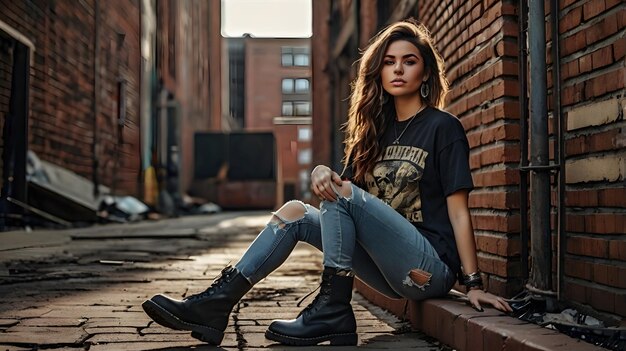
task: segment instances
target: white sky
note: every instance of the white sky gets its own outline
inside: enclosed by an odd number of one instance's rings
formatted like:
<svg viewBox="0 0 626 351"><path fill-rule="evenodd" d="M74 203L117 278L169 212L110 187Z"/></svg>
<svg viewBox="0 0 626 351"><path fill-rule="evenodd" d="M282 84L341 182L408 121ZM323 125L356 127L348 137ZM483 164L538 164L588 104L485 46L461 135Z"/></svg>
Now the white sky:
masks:
<svg viewBox="0 0 626 351"><path fill-rule="evenodd" d="M249 33L256 37L310 37L312 33L312 0L222 0L222 21L221 34L226 37L240 37L245 33Z"/></svg>

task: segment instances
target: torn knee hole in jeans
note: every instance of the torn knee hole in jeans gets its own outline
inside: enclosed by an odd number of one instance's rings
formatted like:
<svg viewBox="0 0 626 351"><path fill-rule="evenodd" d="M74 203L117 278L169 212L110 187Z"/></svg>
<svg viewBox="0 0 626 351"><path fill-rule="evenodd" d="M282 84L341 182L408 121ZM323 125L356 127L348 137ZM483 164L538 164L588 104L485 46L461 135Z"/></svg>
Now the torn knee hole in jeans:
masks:
<svg viewBox="0 0 626 351"><path fill-rule="evenodd" d="M414 286L424 291L426 287L430 286L430 282L432 275L432 273L416 268L411 270L407 274L407 276L403 282L403 284L410 287Z"/></svg>
<svg viewBox="0 0 626 351"><path fill-rule="evenodd" d="M280 209L275 212L270 220L269 224L275 228L283 229L286 225L294 222L301 219L305 216L308 211L307 207L302 201L292 200L283 205Z"/></svg>

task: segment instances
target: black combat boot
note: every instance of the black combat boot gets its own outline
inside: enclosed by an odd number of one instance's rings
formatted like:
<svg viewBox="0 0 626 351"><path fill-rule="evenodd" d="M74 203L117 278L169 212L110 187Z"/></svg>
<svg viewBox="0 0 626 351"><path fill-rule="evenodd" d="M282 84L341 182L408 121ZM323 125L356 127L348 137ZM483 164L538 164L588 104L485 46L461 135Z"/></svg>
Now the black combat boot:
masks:
<svg viewBox="0 0 626 351"><path fill-rule="evenodd" d="M268 339L291 345L314 345L329 340L331 345L357 345L356 323L354 314L350 303L352 295L353 282L354 278L351 271L338 271L333 268L326 267L322 275L322 281L319 294L315 297L314 301L301 312L295 320L277 320L272 322L264 335Z"/></svg>
<svg viewBox="0 0 626 351"><path fill-rule="evenodd" d="M163 326L178 330L187 330L192 331L191 336L210 344L219 345L223 338L225 329L228 324L229 316L234 306L252 287L249 281L235 268L228 266L223 269L220 277L216 279L208 289L201 293L189 296L180 301L160 294L156 295L142 304L143 309L154 321Z"/></svg>

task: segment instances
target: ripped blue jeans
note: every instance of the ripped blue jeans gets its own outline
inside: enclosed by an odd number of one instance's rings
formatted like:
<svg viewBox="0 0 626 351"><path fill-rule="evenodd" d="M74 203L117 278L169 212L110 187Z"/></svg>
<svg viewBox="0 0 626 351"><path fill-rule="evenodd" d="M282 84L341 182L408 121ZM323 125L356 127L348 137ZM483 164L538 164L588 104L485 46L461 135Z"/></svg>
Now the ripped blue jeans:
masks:
<svg viewBox="0 0 626 351"><path fill-rule="evenodd" d="M283 263L299 241L306 242L323 251L324 266L343 269L352 269L359 278L373 288L391 298L407 298L417 300L444 295L451 289L455 281L455 275L439 257L436 251L424 236L406 219L382 201L354 184L343 183L351 187L350 196L339 196L337 201L322 201L320 210L310 205L297 201L288 202L283 207L296 205L303 207L303 217L293 220L288 220L280 217L282 208L273 214L279 221L272 220L260 233L252 243L235 267L253 284L264 278Z"/></svg>

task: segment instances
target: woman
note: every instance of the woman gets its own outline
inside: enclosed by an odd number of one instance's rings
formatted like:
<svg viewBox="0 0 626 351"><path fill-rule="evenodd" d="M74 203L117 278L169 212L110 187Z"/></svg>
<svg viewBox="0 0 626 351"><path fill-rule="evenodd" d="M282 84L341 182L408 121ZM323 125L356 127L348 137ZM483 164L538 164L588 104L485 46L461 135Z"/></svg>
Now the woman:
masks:
<svg viewBox="0 0 626 351"><path fill-rule="evenodd" d="M157 322L167 327L192 331L192 336L213 344L220 344L232 308L251 287L283 263L298 241L304 241L323 251L324 270L319 295L293 320L273 321L266 332L267 339L293 345L312 345L325 341L335 345L353 345L357 343L356 322L350 303L354 276L391 298L423 299L445 295L457 279L468 287L468 297L474 307L481 310L480 303L487 303L502 311L512 311L502 298L483 291L481 277L478 270L475 245L468 204L468 193L473 187L468 161L470 147L458 118L440 110L447 90L442 59L434 47L427 28L410 20L393 24L378 34L363 54L352 93L348 119L343 177L326 166L318 166L312 172L312 190L322 201L320 209L297 201L288 202L276 212L236 265L224 269L221 276L204 292L179 301L159 294L143 303L144 311Z"/></svg>

